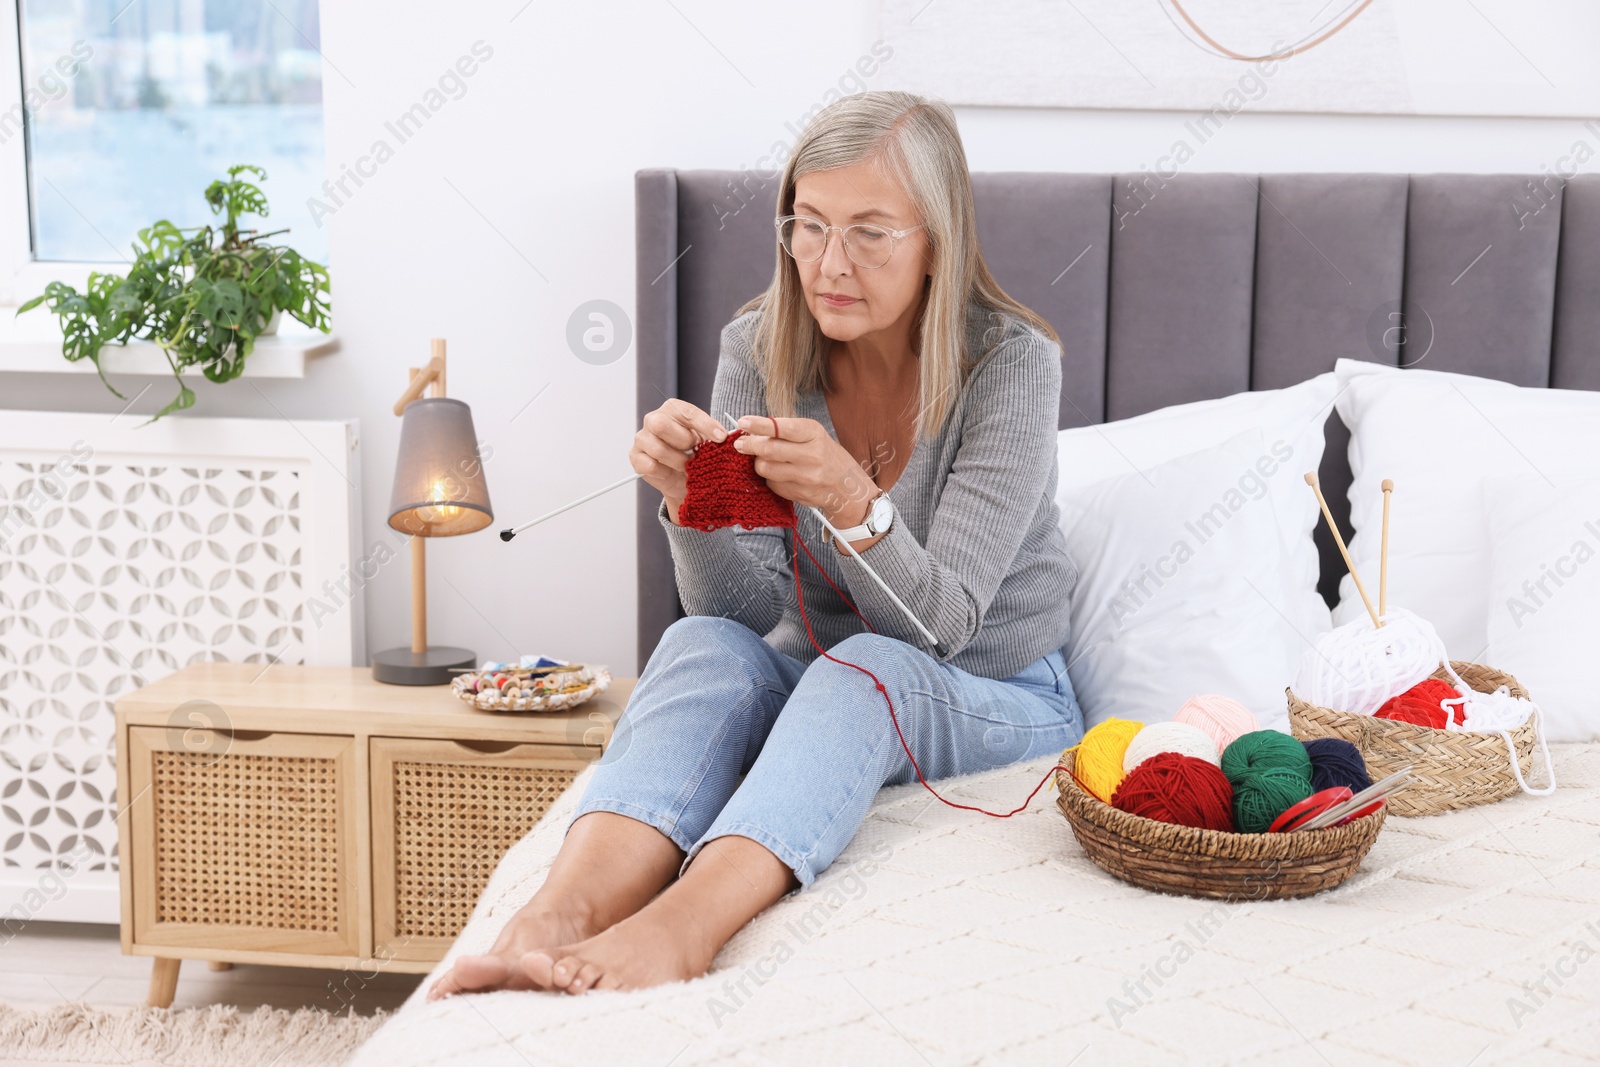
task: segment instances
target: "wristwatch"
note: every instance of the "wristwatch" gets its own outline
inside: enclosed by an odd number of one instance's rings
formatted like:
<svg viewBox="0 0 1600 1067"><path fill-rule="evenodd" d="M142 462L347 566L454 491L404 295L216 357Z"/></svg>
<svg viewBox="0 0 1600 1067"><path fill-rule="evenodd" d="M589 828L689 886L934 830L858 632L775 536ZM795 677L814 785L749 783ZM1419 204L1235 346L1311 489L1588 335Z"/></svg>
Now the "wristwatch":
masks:
<svg viewBox="0 0 1600 1067"><path fill-rule="evenodd" d="M895 510L891 499L887 491L882 491L872 502L864 522L855 526L839 530L839 539L846 542L851 542L881 535L889 530L895 516ZM824 540L829 541L832 537L831 532L824 529Z"/></svg>

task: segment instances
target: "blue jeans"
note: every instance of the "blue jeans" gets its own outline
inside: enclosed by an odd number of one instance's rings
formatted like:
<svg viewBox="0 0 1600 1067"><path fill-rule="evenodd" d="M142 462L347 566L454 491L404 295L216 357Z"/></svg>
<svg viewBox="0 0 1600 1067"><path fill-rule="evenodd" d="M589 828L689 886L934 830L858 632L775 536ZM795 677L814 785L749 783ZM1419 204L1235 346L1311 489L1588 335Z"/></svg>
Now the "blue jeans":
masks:
<svg viewBox="0 0 1600 1067"><path fill-rule="evenodd" d="M692 616L674 622L655 650L574 815L607 810L643 821L666 835L686 853L680 875L707 841L730 834L748 837L773 852L807 888L853 838L880 786L918 780L881 695L867 675L819 656L809 665L777 651L744 624L722 617ZM981 678L939 661L905 642L873 634L858 634L835 645L829 653L873 671L887 689L907 744L928 781L976 772L1063 750L1081 739L1085 726L1059 651L1050 653L1007 680ZM1016 779L1018 802L1036 782Z"/></svg>

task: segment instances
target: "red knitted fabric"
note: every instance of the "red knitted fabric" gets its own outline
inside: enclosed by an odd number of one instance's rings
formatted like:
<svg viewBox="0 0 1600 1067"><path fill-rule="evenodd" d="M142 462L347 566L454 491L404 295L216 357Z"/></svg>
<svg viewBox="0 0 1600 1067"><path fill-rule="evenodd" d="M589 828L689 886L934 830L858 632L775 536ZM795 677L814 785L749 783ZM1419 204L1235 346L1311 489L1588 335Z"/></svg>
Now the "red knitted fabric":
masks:
<svg viewBox="0 0 1600 1067"><path fill-rule="evenodd" d="M733 449L733 443L743 432L735 429L721 442L703 441L687 463L685 497L679 509L678 522L682 526L706 531L736 525L749 529L765 527L795 528L796 518L792 502L776 494L754 470L754 457Z"/></svg>

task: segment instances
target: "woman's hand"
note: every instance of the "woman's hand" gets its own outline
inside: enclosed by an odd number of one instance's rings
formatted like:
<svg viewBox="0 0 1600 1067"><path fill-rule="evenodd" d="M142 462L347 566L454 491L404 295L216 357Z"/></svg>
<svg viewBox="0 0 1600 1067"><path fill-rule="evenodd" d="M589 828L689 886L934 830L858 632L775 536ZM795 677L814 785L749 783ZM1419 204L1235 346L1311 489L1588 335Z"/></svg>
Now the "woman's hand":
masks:
<svg viewBox="0 0 1600 1067"><path fill-rule="evenodd" d="M817 507L834 527L846 528L864 522L872 501L881 491L854 457L828 433L821 423L813 419L746 416L738 420L738 427L745 432L732 446L737 450L755 456L754 469L777 494L800 505Z"/></svg>
<svg viewBox="0 0 1600 1067"><path fill-rule="evenodd" d="M666 502L668 516L676 525L679 510L685 495L686 465L694 447L704 440L722 441L729 432L710 415L686 401L673 398L645 416L629 453L630 463L642 479L660 491Z"/></svg>

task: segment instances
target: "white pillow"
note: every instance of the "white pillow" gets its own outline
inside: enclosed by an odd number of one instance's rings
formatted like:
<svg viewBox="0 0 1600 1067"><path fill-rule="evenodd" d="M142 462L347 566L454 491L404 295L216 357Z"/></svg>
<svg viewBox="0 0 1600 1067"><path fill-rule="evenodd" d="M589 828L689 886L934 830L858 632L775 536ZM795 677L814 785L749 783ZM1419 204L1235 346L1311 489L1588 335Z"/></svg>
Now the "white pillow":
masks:
<svg viewBox="0 0 1600 1067"><path fill-rule="evenodd" d="M1340 384L1337 409L1351 432L1351 530L1345 531L1353 558L1375 607L1378 600L1383 478L1394 478L1389 555L1389 604L1409 609L1434 624L1452 658L1484 662L1489 642L1491 545L1480 496L1484 479L1514 476L1557 485L1592 474L1600 451L1600 393L1521 387L1467 375L1394 367L1343 359L1335 365ZM1350 577L1344 575L1334 621L1341 625L1366 611Z"/></svg>
<svg viewBox="0 0 1600 1067"><path fill-rule="evenodd" d="M1600 741L1600 701L1596 695L1590 658L1600 646L1600 479L1592 478L1552 486L1540 478L1518 476L1485 480L1484 495L1492 557L1486 662L1516 676L1542 711L1548 741Z"/></svg>
<svg viewBox="0 0 1600 1067"><path fill-rule="evenodd" d="M1075 493L1112 476L1148 469L1181 456L1218 446L1253 427L1264 434L1268 457L1277 463L1267 485L1282 531L1293 593L1285 612L1295 627L1311 638L1329 627L1329 609L1316 588L1320 571L1319 556L1311 534L1321 516L1314 497L1302 479L1305 472L1318 470L1324 451L1324 424L1332 413L1338 382L1331 371L1289 388L1241 393L1221 398L1167 407L1125 420L1059 432L1057 501L1070 500Z"/></svg>
<svg viewBox="0 0 1600 1067"><path fill-rule="evenodd" d="M1149 722L1170 720L1189 697L1216 692L1242 701L1269 728L1288 729L1284 692L1307 642L1329 627L1327 607L1311 631L1301 631L1291 619L1303 610L1300 569L1289 553L1292 539L1280 519L1273 491L1283 482L1301 481L1300 465L1283 462L1261 429L1251 429L1217 446L1058 493L1062 530L1080 574L1071 602L1072 631L1067 650L1069 675L1089 726L1114 716Z"/></svg>

